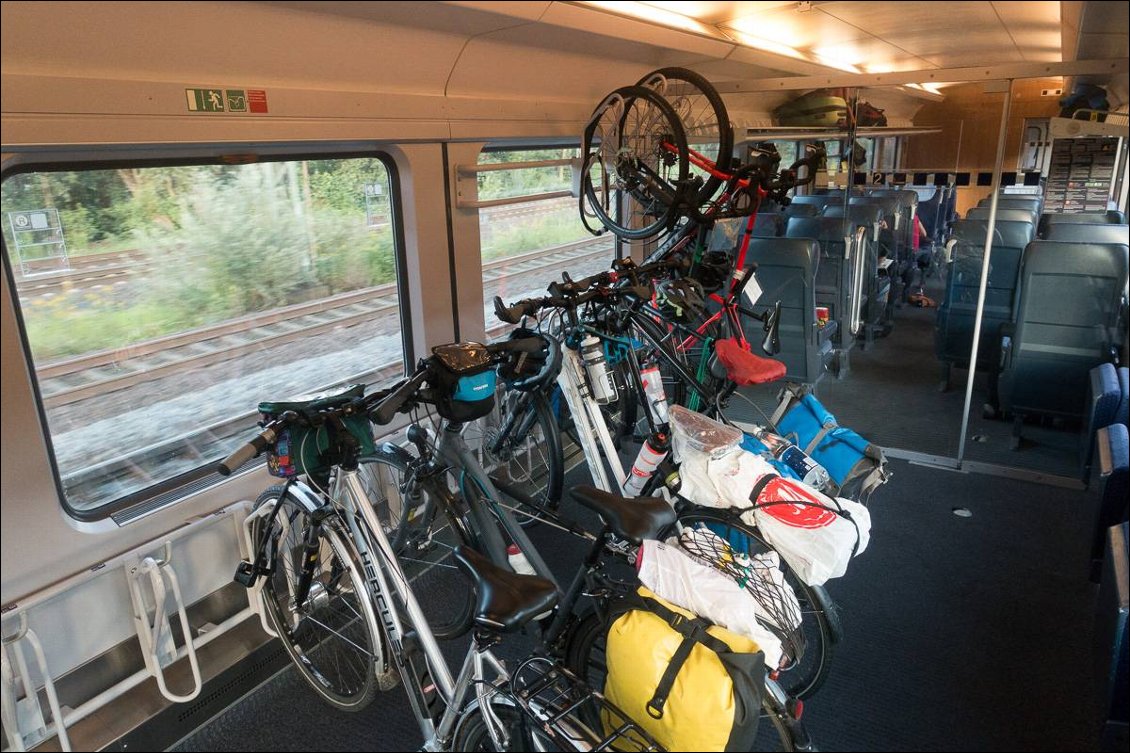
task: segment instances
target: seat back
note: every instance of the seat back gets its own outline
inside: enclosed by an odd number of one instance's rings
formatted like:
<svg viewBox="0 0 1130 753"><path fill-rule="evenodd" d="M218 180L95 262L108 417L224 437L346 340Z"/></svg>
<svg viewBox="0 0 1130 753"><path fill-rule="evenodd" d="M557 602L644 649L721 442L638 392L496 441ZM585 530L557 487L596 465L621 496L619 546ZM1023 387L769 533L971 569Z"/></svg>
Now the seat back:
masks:
<svg viewBox="0 0 1130 753"><path fill-rule="evenodd" d="M791 200L790 206L797 205L814 205L821 208L835 201L834 197L828 195L818 194L810 194L808 195L794 196Z"/></svg>
<svg viewBox="0 0 1130 753"><path fill-rule="evenodd" d="M882 231L875 228L883 217L883 208L874 204L854 204L849 207L848 216L853 228L861 226L867 228L866 241L864 248L867 257L863 264L866 276L864 280L862 318L869 325L878 324L888 312L890 289L890 279L886 270L880 270L880 254L885 254L885 249L880 242ZM844 215L843 206L830 206L824 210L822 217L841 222Z"/></svg>
<svg viewBox="0 0 1130 753"><path fill-rule="evenodd" d="M1089 482L1092 459L1098 430L1109 426L1116 421L1121 395L1117 368L1111 363L1103 363L1090 370L1088 378L1088 392L1084 415L1085 429L1080 445L1080 454L1083 483Z"/></svg>
<svg viewBox="0 0 1130 753"><path fill-rule="evenodd" d="M998 200L998 209L1024 209L1034 211L1038 213L1042 211L1043 203L1040 197L1001 196ZM980 208L986 208L991 206L991 196L983 198L979 201L977 206Z"/></svg>
<svg viewBox="0 0 1130 753"><path fill-rule="evenodd" d="M1005 350L998 387L1003 410L1020 415L1035 413L1071 417L1083 415L1089 370L1112 359L1122 299L1127 282L1128 248L1125 244L1092 244L1034 241L1027 246L1022 257L1018 297L1010 346Z"/></svg>
<svg viewBox="0 0 1130 753"><path fill-rule="evenodd" d="M1026 221L1036 227L1039 217L1039 213L1033 209L1024 209L1014 208L1004 209L998 208L997 215L997 221ZM990 216L990 207L978 207L970 210L967 214L965 219L974 220L988 220Z"/></svg>
<svg viewBox="0 0 1130 753"><path fill-rule="evenodd" d="M779 300L782 305L780 328L781 352L774 357L786 364L787 379L814 384L824 373L819 334L815 311L815 278L820 252L817 241L808 239L776 238L752 240L748 250L748 259L757 263L757 280L763 292L754 310L760 313L770 308Z"/></svg>
<svg viewBox="0 0 1130 753"><path fill-rule="evenodd" d="M812 203L794 203L785 208L784 213L786 219L790 219L794 217L812 217L819 216L823 208L823 205Z"/></svg>
<svg viewBox="0 0 1130 753"><path fill-rule="evenodd" d="M1090 243L1118 243L1130 245L1130 226L1114 224L1091 224L1061 223L1048 226L1044 238L1050 241L1060 241Z"/></svg>
<svg viewBox="0 0 1130 753"><path fill-rule="evenodd" d="M939 361L967 366L971 349L988 222L983 220L958 220L953 227L951 258L947 266L946 289L935 324L935 352ZM998 358L995 344L998 340L1001 325L1011 321L1021 257L1025 248L1034 238L1035 227L1028 222L1002 221L996 223L990 259L990 269L983 312L982 337L978 353L977 368L986 368Z"/></svg>
<svg viewBox="0 0 1130 753"><path fill-rule="evenodd" d="M778 237L783 234L787 219L783 213L761 211L757 214L752 232L753 236L763 238ZM744 229L747 220L741 219L741 227Z"/></svg>
<svg viewBox="0 0 1130 753"><path fill-rule="evenodd" d="M1056 213L1046 212L1039 218L1038 235L1044 239L1050 226L1058 224L1126 224L1126 219L1121 212L1112 210L1108 211L1075 213Z"/></svg>
<svg viewBox="0 0 1130 753"><path fill-rule="evenodd" d="M830 319L842 320L839 326L843 327L844 309L847 304L846 294L850 292L852 280L851 265L845 263L845 229L849 236L854 226L850 221L846 227L843 219L823 217L791 218L784 234L789 238L804 238L816 240L819 245L820 254L815 283L816 304L830 308Z"/></svg>

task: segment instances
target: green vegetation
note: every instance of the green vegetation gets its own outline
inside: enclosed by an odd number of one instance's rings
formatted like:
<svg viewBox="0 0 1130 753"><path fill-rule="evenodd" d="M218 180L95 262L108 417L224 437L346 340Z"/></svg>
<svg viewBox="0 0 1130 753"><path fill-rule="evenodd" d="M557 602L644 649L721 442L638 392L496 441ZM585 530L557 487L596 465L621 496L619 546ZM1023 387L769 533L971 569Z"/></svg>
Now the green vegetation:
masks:
<svg viewBox="0 0 1130 753"><path fill-rule="evenodd" d="M27 299L22 310L36 361L43 362L103 349L126 348L132 343L311 299L394 281L395 275L392 228L389 222L389 185L385 166L376 158L296 162L27 173L12 177L2 185L5 247L16 269L19 263L6 212L58 208L69 257L138 248L148 257L147 271L123 288L64 293ZM369 217L383 221L370 228Z"/></svg>
<svg viewBox="0 0 1130 753"><path fill-rule="evenodd" d="M489 238L483 238L481 250L483 262L571 242L591 237L578 220L576 207L570 206L564 211L559 211L539 217L535 219L509 225L500 232L491 233Z"/></svg>

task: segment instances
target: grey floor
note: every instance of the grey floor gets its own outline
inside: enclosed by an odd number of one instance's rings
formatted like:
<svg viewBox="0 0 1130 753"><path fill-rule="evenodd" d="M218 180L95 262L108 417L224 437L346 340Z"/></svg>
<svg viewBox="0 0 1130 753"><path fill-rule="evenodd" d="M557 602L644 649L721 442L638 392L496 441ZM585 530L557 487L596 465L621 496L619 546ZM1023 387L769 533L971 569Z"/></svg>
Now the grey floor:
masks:
<svg viewBox="0 0 1130 753"><path fill-rule="evenodd" d="M875 494L871 506L874 519L871 544L843 577L828 584L842 614L846 635L836 649L827 683L807 704L804 718L818 747L824 750L1084 750L1097 748L1097 693L1092 677L1091 637L1096 590L1087 579L1090 534L1096 495L981 475L970 475L893 461L891 482ZM416 748L421 740L400 689L384 694L365 711L350 715L328 709L289 668L177 746L178 751L263 750L403 750ZM557 573L571 573L582 553L576 539L541 526L533 531L537 544ZM972 517L955 517L953 507L967 507ZM568 481L583 484L582 467ZM526 643L511 646L520 655ZM462 645L451 645L453 659Z"/></svg>

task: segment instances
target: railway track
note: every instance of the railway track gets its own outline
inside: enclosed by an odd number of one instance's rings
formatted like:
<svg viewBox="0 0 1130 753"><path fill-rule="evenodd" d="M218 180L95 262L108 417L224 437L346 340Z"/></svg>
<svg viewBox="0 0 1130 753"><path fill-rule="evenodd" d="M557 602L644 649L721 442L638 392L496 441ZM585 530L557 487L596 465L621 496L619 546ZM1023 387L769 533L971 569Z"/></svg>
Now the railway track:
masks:
<svg viewBox="0 0 1130 753"><path fill-rule="evenodd" d="M263 314L249 316L127 346L45 364L37 370L44 406L49 409L88 399L174 374L179 371L228 361L260 350L371 321L399 310L399 298L395 284L385 284L313 302L293 305ZM611 245L607 239L585 240L486 262L483 266L485 282L562 269L564 265L597 255L610 253Z"/></svg>
<svg viewBox="0 0 1130 753"><path fill-rule="evenodd" d="M139 249L69 257L70 269L16 276L16 285L19 296L24 300L56 294L72 290L86 290L128 283L145 274L152 264L147 255Z"/></svg>

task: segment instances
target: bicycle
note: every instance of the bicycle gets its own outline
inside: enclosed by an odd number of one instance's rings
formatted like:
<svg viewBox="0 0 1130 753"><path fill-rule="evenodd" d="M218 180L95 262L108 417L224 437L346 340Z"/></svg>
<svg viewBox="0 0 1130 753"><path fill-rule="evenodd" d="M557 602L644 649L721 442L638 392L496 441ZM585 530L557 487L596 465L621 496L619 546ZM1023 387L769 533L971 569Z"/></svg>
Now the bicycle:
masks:
<svg viewBox="0 0 1130 753"><path fill-rule="evenodd" d="M453 676L358 473L362 448L372 439L361 426L370 419L387 422L412 396L413 377L399 387L364 397L358 388L312 399L293 401L253 439L218 465L224 476L266 450L271 468L288 474L285 483L264 493L246 524L255 544L251 560L240 563L235 579L250 589L259 586L261 600L273 629L311 687L335 707L357 712L371 701L378 685L388 689L393 672L403 682L428 750L510 749L517 736L532 748L568 750L659 749L642 730L560 664L533 655L510 673L490 649L511 634L553 608L558 601L558 587L548 579L511 573L464 546L453 549L455 565L473 582L475 636L457 675ZM593 730L584 718L611 718L611 732Z"/></svg>

